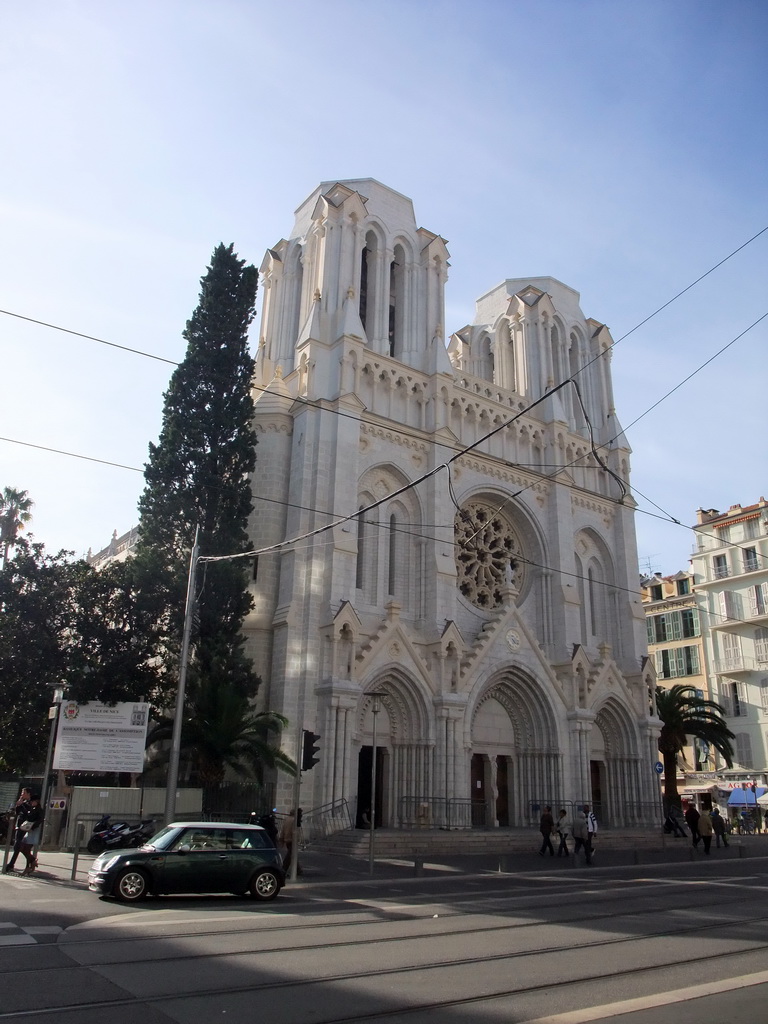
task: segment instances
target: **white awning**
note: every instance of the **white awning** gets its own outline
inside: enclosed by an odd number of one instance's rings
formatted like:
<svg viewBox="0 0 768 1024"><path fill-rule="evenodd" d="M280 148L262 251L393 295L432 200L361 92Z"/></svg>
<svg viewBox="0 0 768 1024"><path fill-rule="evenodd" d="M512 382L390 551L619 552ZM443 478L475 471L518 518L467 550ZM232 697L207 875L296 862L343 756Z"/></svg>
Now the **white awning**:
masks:
<svg viewBox="0 0 768 1024"><path fill-rule="evenodd" d="M681 795L710 792L718 786L715 782L707 784L692 784L684 786L681 791Z"/></svg>

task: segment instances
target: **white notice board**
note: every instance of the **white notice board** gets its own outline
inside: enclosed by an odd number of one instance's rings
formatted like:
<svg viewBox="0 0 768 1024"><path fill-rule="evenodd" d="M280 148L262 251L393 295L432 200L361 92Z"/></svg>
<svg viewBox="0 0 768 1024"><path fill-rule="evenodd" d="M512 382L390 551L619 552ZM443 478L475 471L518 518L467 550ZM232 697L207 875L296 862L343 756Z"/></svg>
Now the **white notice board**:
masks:
<svg viewBox="0 0 768 1024"><path fill-rule="evenodd" d="M60 710L53 764L54 769L106 772L142 773L143 769L149 705L141 702L125 702L110 706L96 702L80 704L74 701L63 701Z"/></svg>

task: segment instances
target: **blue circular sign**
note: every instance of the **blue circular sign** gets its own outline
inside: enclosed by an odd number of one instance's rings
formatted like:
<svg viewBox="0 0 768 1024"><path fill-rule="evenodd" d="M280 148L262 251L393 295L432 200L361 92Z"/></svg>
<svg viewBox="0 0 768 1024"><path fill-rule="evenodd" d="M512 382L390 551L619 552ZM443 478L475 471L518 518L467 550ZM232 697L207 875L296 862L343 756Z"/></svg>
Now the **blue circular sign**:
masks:
<svg viewBox="0 0 768 1024"><path fill-rule="evenodd" d="M664 772L664 767L663 763L657 761L654 765L654 771L659 775Z"/></svg>

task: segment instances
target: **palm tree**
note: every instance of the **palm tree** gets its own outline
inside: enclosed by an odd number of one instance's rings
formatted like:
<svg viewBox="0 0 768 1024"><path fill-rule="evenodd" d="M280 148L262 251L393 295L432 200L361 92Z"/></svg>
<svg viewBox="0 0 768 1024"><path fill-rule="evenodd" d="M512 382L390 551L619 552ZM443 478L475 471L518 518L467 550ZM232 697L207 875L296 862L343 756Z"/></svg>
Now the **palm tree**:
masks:
<svg viewBox="0 0 768 1024"><path fill-rule="evenodd" d="M250 777L262 783L265 768L282 770L291 775L296 773L296 763L273 742L270 735L288 724L288 720L276 712L255 712L246 697L227 685L211 681L201 683L187 709L182 730L182 747L189 755L201 785L208 786L220 784L228 771L242 778ZM172 738L173 719L163 717L148 735L148 745Z"/></svg>
<svg viewBox="0 0 768 1024"><path fill-rule="evenodd" d="M14 544L18 534L32 518L30 510L33 504L26 491L21 491L5 486L0 497L0 545L2 545L3 561L3 567L7 560L10 547Z"/></svg>
<svg viewBox="0 0 768 1024"><path fill-rule="evenodd" d="M724 708L716 702L707 700L697 695L697 691L691 686L677 684L668 689L661 687L656 687L656 704L658 717L663 723L659 740L659 746L664 766L664 794L665 810L681 803L677 788L677 756L685 747L688 736L698 737L714 747L724 758L728 767L732 767L734 750L731 742L735 737L724 721Z"/></svg>

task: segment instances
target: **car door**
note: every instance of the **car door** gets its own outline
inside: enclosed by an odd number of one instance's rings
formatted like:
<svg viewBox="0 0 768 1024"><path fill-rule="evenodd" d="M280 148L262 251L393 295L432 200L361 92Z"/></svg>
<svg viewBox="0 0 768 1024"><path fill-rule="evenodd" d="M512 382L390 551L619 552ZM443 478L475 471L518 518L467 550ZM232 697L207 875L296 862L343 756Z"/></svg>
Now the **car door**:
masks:
<svg viewBox="0 0 768 1024"><path fill-rule="evenodd" d="M216 892L225 890L224 882L226 877L224 856L226 851L226 834L224 829L212 827L191 826L182 830L166 854L159 887L162 892L173 893Z"/></svg>
<svg viewBox="0 0 768 1024"><path fill-rule="evenodd" d="M259 868L270 861L268 850L274 851L270 842L263 832L253 829L228 829L226 872L229 881L226 891L243 892L247 890L250 881Z"/></svg>

